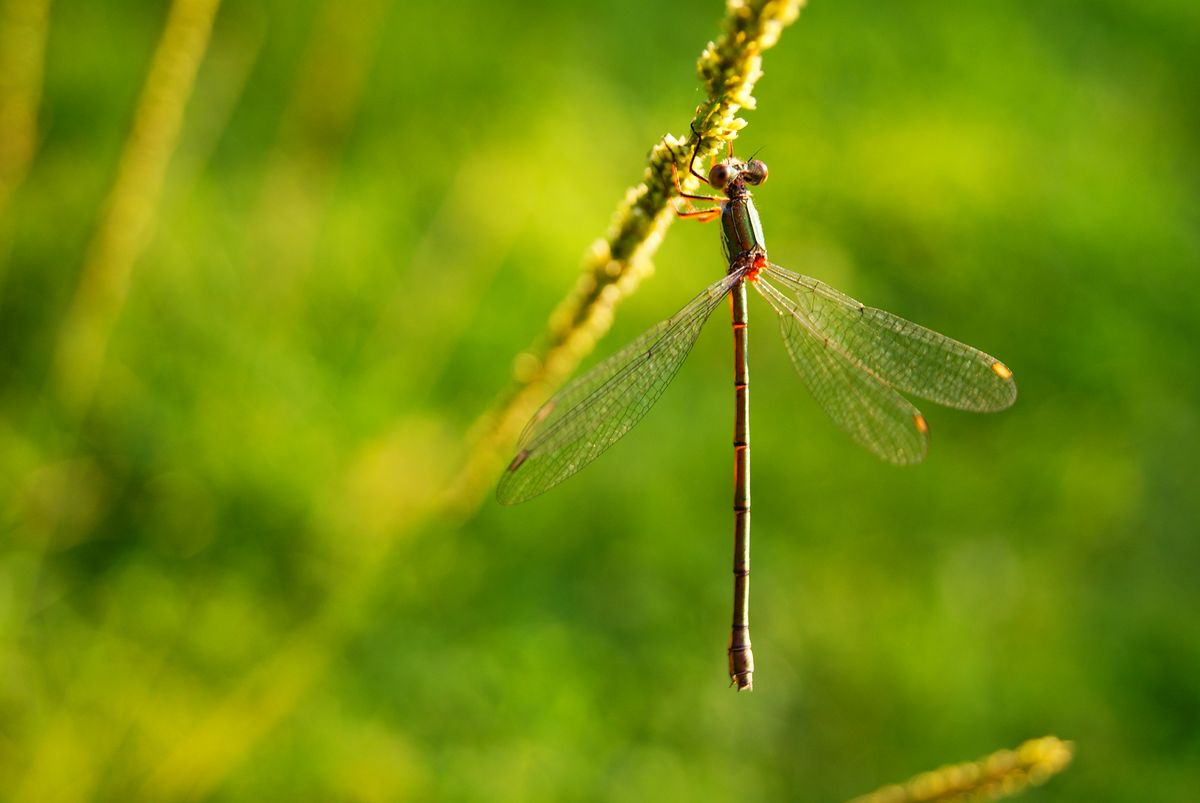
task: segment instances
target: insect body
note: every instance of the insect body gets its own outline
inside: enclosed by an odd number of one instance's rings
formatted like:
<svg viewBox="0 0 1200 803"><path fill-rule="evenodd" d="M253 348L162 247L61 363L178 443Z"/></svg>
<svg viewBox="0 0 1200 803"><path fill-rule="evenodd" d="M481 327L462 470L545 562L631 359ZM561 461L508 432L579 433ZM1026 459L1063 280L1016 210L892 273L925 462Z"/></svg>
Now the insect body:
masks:
<svg viewBox="0 0 1200 803"><path fill-rule="evenodd" d="M890 463L905 464L921 461L927 449L928 423L902 392L951 407L978 412L1002 410L1015 402L1017 390L1010 369L992 356L880 309L868 307L817 280L791 272L768 260L762 227L750 190L767 180L767 165L755 159L745 162L730 157L712 166L706 177L695 170L698 141L689 170L722 196L688 194L674 181L686 208L676 210L679 217L707 222L720 217L727 272L676 313L563 388L540 409L521 434L517 452L500 481L496 496L504 504L514 504L535 497L578 471L628 432L659 398L690 351L705 321L726 296L730 297L734 348L734 612L728 650L730 680L740 689L752 689L754 664L749 634L750 451L746 287L750 283L776 312L789 354L799 374L825 412L856 441ZM691 201L717 204L706 208L693 208Z"/></svg>

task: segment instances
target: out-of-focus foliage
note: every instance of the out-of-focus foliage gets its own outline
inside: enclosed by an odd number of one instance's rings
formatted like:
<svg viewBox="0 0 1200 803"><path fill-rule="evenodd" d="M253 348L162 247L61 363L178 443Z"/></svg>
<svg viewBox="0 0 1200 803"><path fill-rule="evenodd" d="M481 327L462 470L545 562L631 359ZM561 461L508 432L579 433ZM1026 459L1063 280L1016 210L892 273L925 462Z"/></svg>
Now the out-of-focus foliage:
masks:
<svg viewBox="0 0 1200 803"><path fill-rule="evenodd" d="M468 432L575 277L580 259L664 132L681 135L700 96L693 63L723 12L720 3L271 2L220 8L161 190L143 196L151 211L88 403L69 402L60 376L62 335L111 193L168 10L167 2L51 3L32 161L1 176L0 304L0 797L16 800L714 800L845 799L923 770L1052 732L1076 742L1075 766L1026 800L1189 800L1200 785L1200 485L1194 475L1200 444L1200 170L1195 75L1200 66L1200 11L1192 0L1034 4L813 2L770 54L738 148L761 151L773 178L756 194L774 260L1000 356L1015 371L1022 399L998 417L924 408L934 436L926 464L899 471L854 448L804 395L764 307L752 305L756 692L728 690L724 649L729 611L731 370L727 326L716 320L660 404L622 444L555 492L516 509L487 505L466 522L436 516L437 498L465 454ZM601 354L668 314L724 269L712 227L673 225L657 257L657 274L621 307ZM3 0L0 64L25 63L24 41L34 0Z"/></svg>

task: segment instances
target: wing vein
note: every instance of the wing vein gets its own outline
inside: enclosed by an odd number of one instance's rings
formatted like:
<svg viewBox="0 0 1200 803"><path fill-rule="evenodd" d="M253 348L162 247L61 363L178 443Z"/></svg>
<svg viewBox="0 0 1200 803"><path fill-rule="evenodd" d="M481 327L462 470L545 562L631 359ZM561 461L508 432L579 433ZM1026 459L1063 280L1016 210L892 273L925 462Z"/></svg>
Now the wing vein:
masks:
<svg viewBox="0 0 1200 803"><path fill-rule="evenodd" d="M520 436L517 454L504 474L497 489L497 498L504 504L514 504L537 496L576 473L610 447L643 418L675 376L708 317L742 275L730 273L704 290L673 316L649 329L629 344L567 385L541 407Z"/></svg>

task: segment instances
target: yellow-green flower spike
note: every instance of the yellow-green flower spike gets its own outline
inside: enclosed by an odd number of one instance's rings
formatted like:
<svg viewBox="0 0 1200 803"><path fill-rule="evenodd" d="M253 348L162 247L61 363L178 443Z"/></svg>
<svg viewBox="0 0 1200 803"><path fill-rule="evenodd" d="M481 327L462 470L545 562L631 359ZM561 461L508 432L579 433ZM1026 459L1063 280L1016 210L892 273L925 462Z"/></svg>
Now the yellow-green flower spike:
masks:
<svg viewBox="0 0 1200 803"><path fill-rule="evenodd" d="M1031 785L1038 785L1065 769L1073 758L1073 744L1051 735L1025 742L1013 750L1000 750L976 761L947 766L916 776L905 783L890 785L855 799L849 803L956 803L980 800L995 800L1017 794Z"/></svg>

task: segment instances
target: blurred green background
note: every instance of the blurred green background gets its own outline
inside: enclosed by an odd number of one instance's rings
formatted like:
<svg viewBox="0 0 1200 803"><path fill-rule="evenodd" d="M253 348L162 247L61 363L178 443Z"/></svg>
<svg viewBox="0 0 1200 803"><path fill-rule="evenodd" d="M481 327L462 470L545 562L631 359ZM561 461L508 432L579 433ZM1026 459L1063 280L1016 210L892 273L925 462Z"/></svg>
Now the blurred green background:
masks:
<svg viewBox="0 0 1200 803"><path fill-rule="evenodd" d="M796 378L765 305L751 301L755 496L753 634L759 666L752 695L728 689L731 392L728 327L720 310L671 388L641 426L594 466L550 494L515 509L488 502L465 522L437 515L437 496L466 453L468 433L576 277L580 260L663 133L683 134L702 93L693 64L724 13L720 2L272 2L221 7L161 190L136 198L151 222L133 244L128 289L101 319L108 343L81 403L61 352L80 284L97 239L169 3L53 3L32 157L0 215L0 800L837 800L1050 732L1077 742L1075 765L1026 799L1068 801L1194 800L1200 785L1200 482L1200 172L1200 7L1192 0L1007 3L814 1L768 55L739 149L762 149L773 179L756 194L774 260L997 355L1014 369L1022 396L1010 412L980 417L923 405L933 431L927 462L904 471L880 463L833 428ZM657 272L621 308L600 356L677 308L724 270L715 228L675 224L656 258ZM11 27L38 0L6 0L9 49L37 28Z"/></svg>

